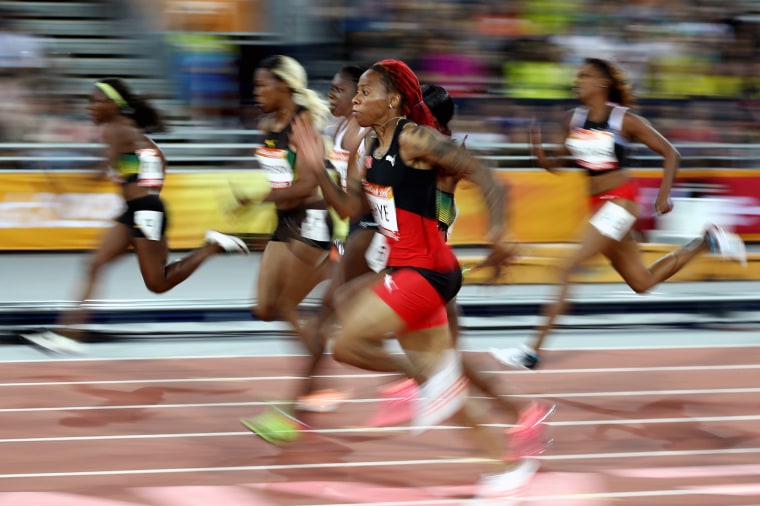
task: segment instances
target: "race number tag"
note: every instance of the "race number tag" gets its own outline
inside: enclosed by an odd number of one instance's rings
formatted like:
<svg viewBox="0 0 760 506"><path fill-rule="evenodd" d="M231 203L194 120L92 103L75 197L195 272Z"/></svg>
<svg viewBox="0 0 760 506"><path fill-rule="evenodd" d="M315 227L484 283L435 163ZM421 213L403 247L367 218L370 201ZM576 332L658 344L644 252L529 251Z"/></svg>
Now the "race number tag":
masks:
<svg viewBox="0 0 760 506"><path fill-rule="evenodd" d="M378 185L364 181L364 189L370 205L372 213L381 233L395 240L399 240L399 233L392 187Z"/></svg>
<svg viewBox="0 0 760 506"><path fill-rule="evenodd" d="M142 232L145 237L149 240L156 241L160 239L163 220L163 213L158 211L148 210L137 210L134 214L134 220L135 224Z"/></svg>
<svg viewBox="0 0 760 506"><path fill-rule="evenodd" d="M578 165L592 171L598 171L609 170L617 168L619 163L615 151L615 137L612 132L600 130L591 130L576 128L570 134L566 140L566 145L568 149L576 159Z"/></svg>
<svg viewBox="0 0 760 506"><path fill-rule="evenodd" d="M327 221L328 214L328 210L311 209L307 209L305 218L301 224L301 234L304 238L320 242L328 242L331 240L331 236Z"/></svg>
<svg viewBox="0 0 760 506"><path fill-rule="evenodd" d="M164 178L163 163L160 155L158 151L154 149L142 149L135 151L139 161L138 177L137 182L138 186L155 188L163 185Z"/></svg>
<svg viewBox="0 0 760 506"><path fill-rule="evenodd" d="M375 272L379 272L386 268L390 252L390 248L388 243L388 239L383 234L375 232L373 237L365 253L365 259L369 268Z"/></svg>
<svg viewBox="0 0 760 506"><path fill-rule="evenodd" d="M337 172L340 178L340 186L345 191L347 187L347 172L349 156L349 151L338 148L334 148L328 156L328 159Z"/></svg>
<svg viewBox="0 0 760 506"><path fill-rule="evenodd" d="M256 157L262 169L266 172L267 178L271 188L276 189L286 188L292 185L294 178L293 170L288 159L288 153L286 150L262 147L259 147L255 153Z"/></svg>

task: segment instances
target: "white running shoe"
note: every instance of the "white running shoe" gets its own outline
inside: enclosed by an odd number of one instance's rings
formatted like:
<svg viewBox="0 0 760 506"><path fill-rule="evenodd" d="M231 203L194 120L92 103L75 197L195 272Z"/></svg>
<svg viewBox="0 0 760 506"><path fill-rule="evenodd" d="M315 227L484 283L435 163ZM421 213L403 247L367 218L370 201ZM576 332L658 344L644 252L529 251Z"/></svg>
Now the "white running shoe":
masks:
<svg viewBox="0 0 760 506"><path fill-rule="evenodd" d="M492 348L488 351L495 359L505 365L519 369L535 369L540 359L537 352L533 349L524 345L518 348L512 348L504 349Z"/></svg>
<svg viewBox="0 0 760 506"><path fill-rule="evenodd" d="M738 235L728 231L716 225L709 225L705 232L707 240L712 252L719 255L723 258L733 260L739 262L742 266L746 266L746 247L743 241Z"/></svg>
<svg viewBox="0 0 760 506"><path fill-rule="evenodd" d="M86 353L86 346L82 343L78 341L49 330L43 330L41 331L21 334L22 338L50 352L65 355L80 355Z"/></svg>
<svg viewBox="0 0 760 506"><path fill-rule="evenodd" d="M232 253L239 253L248 254L250 251L244 241L235 236L229 235L213 230L207 230L205 236L206 243L211 244L215 244L221 247L224 251Z"/></svg>
<svg viewBox="0 0 760 506"><path fill-rule="evenodd" d="M477 485L477 497L486 499L491 498L514 499L529 483L538 471L540 464L536 459L524 459L517 462L515 466L508 470L502 473L496 474L483 475Z"/></svg>

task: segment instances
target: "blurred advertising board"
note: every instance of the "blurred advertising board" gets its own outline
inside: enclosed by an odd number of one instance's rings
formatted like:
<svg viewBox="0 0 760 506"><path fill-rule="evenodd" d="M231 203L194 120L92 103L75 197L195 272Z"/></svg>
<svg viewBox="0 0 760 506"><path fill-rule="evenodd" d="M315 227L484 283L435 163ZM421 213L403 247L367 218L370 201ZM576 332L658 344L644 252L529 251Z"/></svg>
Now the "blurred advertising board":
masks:
<svg viewBox="0 0 760 506"><path fill-rule="evenodd" d="M0 173L0 251L85 250L93 248L104 231L122 211L123 203L118 187L109 181L95 181L88 172L13 171ZM244 194L260 194L269 188L264 173L257 171L169 172L162 194L169 216L169 244L174 249L192 249L202 244L205 230L214 229L246 238L253 247L261 246L274 228L276 217L272 204L263 204L237 214L229 212L235 207L232 189ZM497 181L508 188L508 221L510 229L520 242L531 243L573 242L586 222L588 209L585 194L585 175L579 171L568 171L555 175L540 171L496 171ZM723 169L698 170L690 169L679 174L673 193L676 206L667 226L672 229L692 230L696 219L711 220L734 230L748 241L760 241L760 171ZM456 246L483 244L488 226L486 209L478 191L471 183L464 181L458 185L456 196L458 215L449 241ZM661 178L661 170L636 170L635 174L641 186L641 216L635 228L644 233L656 230L660 224L652 211ZM691 186L714 188L716 196L698 198L680 193Z"/></svg>
<svg viewBox="0 0 760 506"><path fill-rule="evenodd" d="M746 169L689 169L680 171L671 191L674 207L672 212L662 217L655 217L654 212L654 204L661 180L662 170L634 170L641 189L640 194L642 209L636 228L642 232L653 231L666 227L667 231L660 231L662 235L679 236L679 230L684 231L683 238L689 235L695 236L694 230L702 230L705 223L709 222L720 225L737 233L747 242L760 241L760 170Z"/></svg>
<svg viewBox="0 0 760 506"><path fill-rule="evenodd" d="M187 30L207 32L249 32L263 29L259 22L261 7L261 0L164 0L165 26L170 30Z"/></svg>
<svg viewBox="0 0 760 506"><path fill-rule="evenodd" d="M73 172L39 172L0 173L0 250L85 250L93 248L104 230L112 225L111 219L121 214L123 202L115 184L107 181L94 181L89 174ZM168 242L173 249L192 249L202 244L205 229L214 229L246 238L249 243L261 243L272 233L276 219L273 206L265 204L236 215L229 212L235 205L231 187L244 194L258 194L268 189L265 174L255 171L229 171L225 172L168 173L162 194L169 217ZM557 176L537 171L498 171L498 182L509 187L508 202L510 229L521 242L562 242L574 239L586 215L582 174L570 172ZM455 245L482 245L488 227L486 211L478 190L466 181L458 186L456 198L459 214L452 231L451 242Z"/></svg>
<svg viewBox="0 0 760 506"><path fill-rule="evenodd" d="M108 181L93 181L91 174L68 172L41 172L0 173L0 250L85 250L93 248L105 230L113 225L113 219L123 212L123 200L116 185ZM243 236L268 236L275 224L274 208L267 204L234 216L229 212L235 205L230 185L234 185L242 192L259 192L267 185L264 173L222 172L168 174L161 195L166 207L169 220L168 238L172 249L191 249L203 244L205 230L214 229Z"/></svg>

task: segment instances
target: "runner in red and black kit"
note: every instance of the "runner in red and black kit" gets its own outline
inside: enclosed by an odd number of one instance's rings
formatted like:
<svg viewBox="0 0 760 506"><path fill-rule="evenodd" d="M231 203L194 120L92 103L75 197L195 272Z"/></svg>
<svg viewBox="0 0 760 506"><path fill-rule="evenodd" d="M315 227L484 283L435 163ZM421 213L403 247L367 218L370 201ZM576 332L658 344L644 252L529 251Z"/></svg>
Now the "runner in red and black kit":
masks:
<svg viewBox="0 0 760 506"><path fill-rule="evenodd" d="M543 308L542 321L529 345L517 348L491 349L492 355L505 364L519 368L536 368L540 363L540 352L549 333L554 328L556 320L568 307L571 275L586 262L597 255L604 255L621 278L637 293L644 293L675 275L698 255L709 251L744 264L746 260L746 248L740 237L715 225L708 226L702 236L665 255L650 265L646 265L638 242L634 235L633 227L641 212L637 183L624 164L627 145L636 141L663 157L663 176L653 209L657 215L669 213L674 208L669 195L680 164L680 155L674 146L666 139L643 117L630 111L634 99L631 86L621 68L611 62L589 57L578 70L574 89L581 105L568 114L562 126L564 140L553 156L543 151L540 129L531 128L531 143L538 165L551 172L561 169L571 159L575 166L586 171L592 216L579 238L579 247L559 268L557 297Z"/></svg>
<svg viewBox="0 0 760 506"><path fill-rule="evenodd" d="M389 238L390 248L388 263L390 271L386 276L384 282L374 285L373 291L394 310L406 322L406 332L447 323L445 304L455 296L462 284L461 268L452 250L445 242L439 230L436 203L436 171L415 169L408 166L400 155L398 137L405 127L414 123L404 119L399 119L390 146L384 153L377 146L377 139L372 145L366 158L367 168L364 186L375 220L383 234Z"/></svg>
<svg viewBox="0 0 760 506"><path fill-rule="evenodd" d="M499 270L512 257L513 247L502 242L505 231L505 190L494 178L492 172L469 152L435 131L437 122L423 101L419 80L405 63L395 60L384 60L375 64L360 78L352 112L360 125L372 128L370 143L365 157L349 156L351 162L368 164L364 179L350 178L345 192L335 184L324 166L320 139L303 123L296 121L293 126L293 141L305 170L310 170L316 176L325 198L342 216L357 217L371 210L380 230L387 238L390 248L387 273L381 278L373 275L358 278L343 287L336 304L340 326L334 336L333 355L338 361L369 370L400 373L420 383L420 394L412 426L419 432L454 415L476 431L475 438L484 453L499 469L499 474L488 476L480 483L485 494L515 491L537 470L537 462L529 460L503 460L506 450L504 433L488 426L488 410L476 405L468 390L459 355L453 345L446 315L446 302L455 296L461 284L461 272L458 261L439 230L436 209L436 181L439 174L469 179L481 190L488 210L489 224L488 240L493 249L483 263ZM383 340L397 337L405 353L401 355L387 353Z"/></svg>

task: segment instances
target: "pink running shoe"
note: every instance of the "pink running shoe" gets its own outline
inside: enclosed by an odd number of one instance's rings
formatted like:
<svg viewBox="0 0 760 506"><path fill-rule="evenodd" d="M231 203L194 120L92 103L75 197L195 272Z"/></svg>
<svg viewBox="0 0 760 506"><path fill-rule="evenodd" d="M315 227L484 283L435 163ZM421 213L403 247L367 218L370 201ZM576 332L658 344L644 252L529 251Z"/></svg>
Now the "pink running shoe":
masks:
<svg viewBox="0 0 760 506"><path fill-rule="evenodd" d="M532 402L527 408L522 411L515 426L507 429L506 433L509 439L511 458L520 458L542 454L553 444L553 440L550 436L546 422L553 414L556 409L556 405L536 402Z"/></svg>
<svg viewBox="0 0 760 506"><path fill-rule="evenodd" d="M379 394L381 398L381 404L372 416L366 422L366 427L385 427L405 423L413 419L415 402L419 392L419 388L416 382L412 379L406 379L401 381L395 382L380 389Z"/></svg>
<svg viewBox="0 0 760 506"><path fill-rule="evenodd" d="M340 404L349 399L352 395L352 391L348 390L326 389L313 392L308 395L299 397L294 408L299 411L324 413L325 412L332 412L336 410Z"/></svg>

